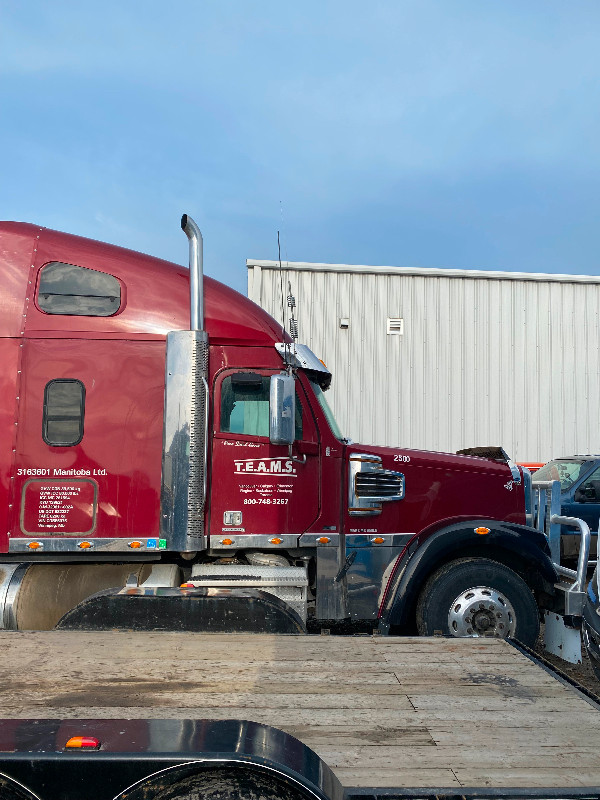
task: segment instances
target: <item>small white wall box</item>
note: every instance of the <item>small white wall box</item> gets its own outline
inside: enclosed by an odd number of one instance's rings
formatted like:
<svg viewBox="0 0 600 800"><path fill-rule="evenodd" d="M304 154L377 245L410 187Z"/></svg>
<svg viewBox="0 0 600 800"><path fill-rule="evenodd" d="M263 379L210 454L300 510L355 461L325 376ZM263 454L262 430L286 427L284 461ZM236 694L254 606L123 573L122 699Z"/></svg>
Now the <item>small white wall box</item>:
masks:
<svg viewBox="0 0 600 800"><path fill-rule="evenodd" d="M401 318L387 318L387 335L403 335L404 331L404 320Z"/></svg>
<svg viewBox="0 0 600 800"><path fill-rule="evenodd" d="M342 329L348 329L349 327L350 321L348 317L340 317L339 320L339 327Z"/></svg>

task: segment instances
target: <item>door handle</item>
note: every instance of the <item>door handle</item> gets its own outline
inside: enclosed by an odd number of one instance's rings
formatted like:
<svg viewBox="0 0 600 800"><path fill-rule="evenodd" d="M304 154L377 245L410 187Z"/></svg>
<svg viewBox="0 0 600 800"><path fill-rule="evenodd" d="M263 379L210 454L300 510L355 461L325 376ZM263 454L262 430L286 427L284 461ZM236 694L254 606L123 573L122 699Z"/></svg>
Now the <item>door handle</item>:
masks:
<svg viewBox="0 0 600 800"><path fill-rule="evenodd" d="M316 442L309 442L298 440L295 444L297 448L298 453L302 455L309 456L317 456L319 453L319 444Z"/></svg>

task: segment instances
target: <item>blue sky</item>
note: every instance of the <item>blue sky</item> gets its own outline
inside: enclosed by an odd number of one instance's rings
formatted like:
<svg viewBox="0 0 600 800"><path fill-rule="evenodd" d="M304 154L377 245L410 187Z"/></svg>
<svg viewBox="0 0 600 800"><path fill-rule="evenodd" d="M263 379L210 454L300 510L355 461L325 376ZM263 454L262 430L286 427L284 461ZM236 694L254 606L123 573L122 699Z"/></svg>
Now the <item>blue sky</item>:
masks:
<svg viewBox="0 0 600 800"><path fill-rule="evenodd" d="M600 274L599 178L600 168L600 3L596 0L362 0L305 0L299 3L240 0L154 2L0 0L0 218L29 221L137 249L186 264L187 243L178 226L181 212L192 214L204 233L205 272L246 292L245 258L277 258L277 230L281 230L283 259L327 262Z"/></svg>

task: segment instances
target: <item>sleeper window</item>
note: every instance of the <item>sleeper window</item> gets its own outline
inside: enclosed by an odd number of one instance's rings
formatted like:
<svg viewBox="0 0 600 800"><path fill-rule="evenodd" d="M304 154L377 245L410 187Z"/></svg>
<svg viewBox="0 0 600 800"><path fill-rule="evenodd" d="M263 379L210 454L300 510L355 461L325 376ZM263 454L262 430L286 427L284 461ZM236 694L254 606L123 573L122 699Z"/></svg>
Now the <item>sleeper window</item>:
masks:
<svg viewBox="0 0 600 800"><path fill-rule="evenodd" d="M78 444L83 438L85 391L83 384L79 380L63 379L58 379L48 383L45 388L44 397L43 422L43 438L46 443L53 446L70 446Z"/></svg>
<svg viewBox="0 0 600 800"><path fill-rule="evenodd" d="M60 262L51 262L41 270L39 283L38 304L41 310L49 314L89 316L110 316L118 312L121 302L121 287L119 281L111 275L98 271Z"/></svg>

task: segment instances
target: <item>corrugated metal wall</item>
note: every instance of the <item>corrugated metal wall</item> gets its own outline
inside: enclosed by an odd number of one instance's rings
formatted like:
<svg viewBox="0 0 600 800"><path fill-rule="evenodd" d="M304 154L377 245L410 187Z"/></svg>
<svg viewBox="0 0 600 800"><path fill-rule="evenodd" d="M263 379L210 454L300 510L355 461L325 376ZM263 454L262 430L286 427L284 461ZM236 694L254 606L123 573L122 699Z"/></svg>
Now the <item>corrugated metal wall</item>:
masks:
<svg viewBox="0 0 600 800"><path fill-rule="evenodd" d="M453 452L469 446L500 445L515 459L522 461L545 461L557 456L600 451L600 354L600 279L596 277L522 274L285 263L281 272L275 262L247 261L249 296L280 321L282 316L281 285L287 295L288 280L296 299L300 342L305 343L326 362L334 377L328 398L344 434L359 442ZM403 319L403 335L387 334L387 317ZM340 329L340 318L348 318L349 328Z"/></svg>

